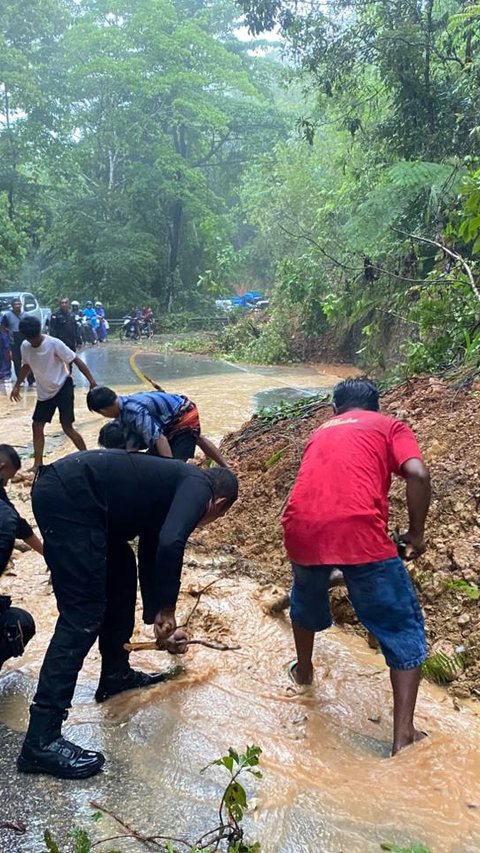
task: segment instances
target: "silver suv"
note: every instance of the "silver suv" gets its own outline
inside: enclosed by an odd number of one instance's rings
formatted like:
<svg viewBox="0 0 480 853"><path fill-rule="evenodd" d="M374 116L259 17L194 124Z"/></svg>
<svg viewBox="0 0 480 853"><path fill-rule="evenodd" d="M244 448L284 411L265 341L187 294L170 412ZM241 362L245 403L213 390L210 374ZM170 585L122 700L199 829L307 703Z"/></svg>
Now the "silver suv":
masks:
<svg viewBox="0 0 480 853"><path fill-rule="evenodd" d="M10 308L14 299L20 299L22 304L22 311L37 318L41 324L42 332L46 331L48 327L52 311L48 308L42 308L34 295L28 292L18 291L0 293L0 317Z"/></svg>

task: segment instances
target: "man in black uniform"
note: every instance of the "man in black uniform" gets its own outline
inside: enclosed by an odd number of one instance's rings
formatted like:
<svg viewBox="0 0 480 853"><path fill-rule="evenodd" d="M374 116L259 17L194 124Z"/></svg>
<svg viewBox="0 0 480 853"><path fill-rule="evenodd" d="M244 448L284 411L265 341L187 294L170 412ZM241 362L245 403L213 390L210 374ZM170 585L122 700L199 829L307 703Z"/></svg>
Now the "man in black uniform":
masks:
<svg viewBox="0 0 480 853"><path fill-rule="evenodd" d="M181 462L120 450L76 453L41 469L33 489L32 500L35 517L44 536L46 561L50 569L59 612L59 618L41 669L38 686L30 711L30 724L17 765L20 772L45 773L64 778L85 778L99 771L106 760L101 753L85 750L61 737L61 726L72 700L77 678L85 657L98 636L102 660L102 671L96 697L98 702L124 690L154 683L162 678L131 670L123 644L129 640L133 628L136 582L135 559L128 542L138 535L151 548L153 542L156 549L154 570L140 578L146 618L153 623L156 639L168 639L176 629L175 610L179 592L184 550L188 537L197 526L208 524L224 514L237 498L238 484L235 475L227 469L215 468L204 471Z"/></svg>
<svg viewBox="0 0 480 853"><path fill-rule="evenodd" d="M70 311L69 301L68 298L61 298L59 305L59 310L51 314L49 326L49 332L51 336L60 339L74 352L76 352L76 347L82 343L76 318L74 313Z"/></svg>
<svg viewBox="0 0 480 853"><path fill-rule="evenodd" d="M0 576L4 572L8 564L16 538L21 538L39 553L43 553L42 542L34 533L27 521L21 517L7 496L5 489L5 483L19 471L21 464L20 459L14 448L9 445L0 445ZM35 624L31 615L25 610L11 606L11 598L7 595L0 595L0 669L9 658L22 655L26 645L35 633Z"/></svg>

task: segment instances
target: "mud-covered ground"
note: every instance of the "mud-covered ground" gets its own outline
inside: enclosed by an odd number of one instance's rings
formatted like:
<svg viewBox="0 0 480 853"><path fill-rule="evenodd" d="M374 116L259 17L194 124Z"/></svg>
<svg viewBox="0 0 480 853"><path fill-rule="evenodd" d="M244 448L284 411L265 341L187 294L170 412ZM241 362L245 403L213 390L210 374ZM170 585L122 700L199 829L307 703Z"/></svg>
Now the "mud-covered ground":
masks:
<svg viewBox="0 0 480 853"><path fill-rule="evenodd" d="M431 472L433 493L427 531L428 549L425 555L409 567L424 610L430 650L435 652L440 648L450 656L464 646L467 654L452 679L451 690L459 697L480 696L480 626L478 621L479 603L476 599L480 550L480 387L475 386L468 392L461 391L452 384L433 378L420 378L391 391L383 397L382 408L385 413L406 420L415 431ZM223 443L223 450L235 463L241 482L241 496L234 511L213 528L196 536L197 543L210 549L215 543L229 558L236 570L286 589L290 581L289 566L283 548L279 516L294 480L306 441L313 430L330 417L330 409L324 406L308 417L285 419L268 428L255 417L238 433L228 436ZM391 527L407 528L407 519L403 483L399 480L393 484L391 499ZM333 611L337 622L356 625L344 588L332 590Z"/></svg>

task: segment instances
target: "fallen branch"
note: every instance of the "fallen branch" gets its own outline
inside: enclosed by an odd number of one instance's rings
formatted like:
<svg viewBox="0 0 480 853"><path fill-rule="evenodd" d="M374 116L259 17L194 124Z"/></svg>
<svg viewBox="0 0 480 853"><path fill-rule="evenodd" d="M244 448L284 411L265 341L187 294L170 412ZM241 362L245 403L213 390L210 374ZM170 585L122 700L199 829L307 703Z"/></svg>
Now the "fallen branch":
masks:
<svg viewBox="0 0 480 853"><path fill-rule="evenodd" d="M191 595L195 595L196 599L197 599L184 624L179 626L178 627L182 628L186 628L195 612L200 602L201 596L211 587L222 578L215 578L196 593L190 593Z"/></svg>
<svg viewBox="0 0 480 853"><path fill-rule="evenodd" d="M452 250L443 244L437 241L411 234L392 227L392 230L412 240L434 246L436 247L453 259L458 261L465 271L469 280L470 286L473 293L478 302L480 302L480 292L477 286L472 272L470 267L465 260L462 255Z"/></svg>
<svg viewBox="0 0 480 853"><path fill-rule="evenodd" d="M6 829L14 831L18 833L23 834L27 831L27 827L23 822L19 821L5 821L0 823L0 829Z"/></svg>
<svg viewBox="0 0 480 853"><path fill-rule="evenodd" d="M158 843L158 839L170 841L174 841L190 848L190 844L185 840L162 835L148 836L144 835L132 827L125 821L108 808L96 801L90 801L90 806L98 811L102 812L115 820L122 828L126 830L126 835L113 836L110 838L100 840L91 845L92 847L115 839L124 837L128 838L132 838L146 845L151 845L164 851L166 846Z"/></svg>
<svg viewBox="0 0 480 853"><path fill-rule="evenodd" d="M226 644L213 641L209 641L198 639L185 640L175 641L170 640L158 641L152 641L125 643L123 647L127 652L150 650L164 650L175 653L179 646L198 645L220 651L230 651L239 650L241 646L230 646Z"/></svg>

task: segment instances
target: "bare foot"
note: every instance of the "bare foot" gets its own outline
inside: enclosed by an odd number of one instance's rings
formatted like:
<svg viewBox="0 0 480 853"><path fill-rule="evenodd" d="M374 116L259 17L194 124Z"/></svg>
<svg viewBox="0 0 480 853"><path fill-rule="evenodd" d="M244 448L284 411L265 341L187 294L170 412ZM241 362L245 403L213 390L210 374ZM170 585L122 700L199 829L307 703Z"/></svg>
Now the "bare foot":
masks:
<svg viewBox="0 0 480 853"><path fill-rule="evenodd" d="M311 686L313 682L313 666L311 665L303 670L300 669L297 661L293 661L289 666L288 671L290 679L298 686Z"/></svg>
<svg viewBox="0 0 480 853"><path fill-rule="evenodd" d="M392 749L392 757L404 749L417 743L428 737L427 733L418 730L414 730L413 738L409 738L404 740L399 741L396 745L394 742Z"/></svg>

